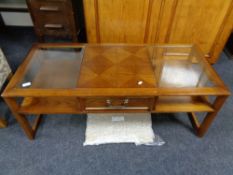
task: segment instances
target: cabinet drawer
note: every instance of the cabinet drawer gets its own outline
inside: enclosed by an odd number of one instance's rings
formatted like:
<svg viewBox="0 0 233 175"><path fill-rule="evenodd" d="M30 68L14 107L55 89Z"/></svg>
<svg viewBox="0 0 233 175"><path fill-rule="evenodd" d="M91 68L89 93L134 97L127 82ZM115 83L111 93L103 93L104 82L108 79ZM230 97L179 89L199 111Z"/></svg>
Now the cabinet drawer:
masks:
<svg viewBox="0 0 233 175"><path fill-rule="evenodd" d="M44 14L37 14L36 17L37 19L35 23L36 23L37 29L35 29L40 31L38 32L41 32L47 35L65 34L69 34L69 33L74 31L75 29L74 19L70 16L71 17L62 15L64 14L56 13L58 14L52 13Z"/></svg>
<svg viewBox="0 0 233 175"><path fill-rule="evenodd" d="M126 98L128 97L122 98L114 98L116 97L110 98L112 97L108 98L107 97L105 98L90 98L86 99L85 104L85 108L87 111L91 111L106 110L104 111L113 110L141 110L146 111L150 110L153 105L154 105L154 101L153 98L132 98L134 97Z"/></svg>
<svg viewBox="0 0 233 175"><path fill-rule="evenodd" d="M72 4L68 2L64 1L44 1L33 0L30 4L32 10L35 15L37 15L45 13L63 13L65 15L72 14L73 12L72 8Z"/></svg>
<svg viewBox="0 0 233 175"><path fill-rule="evenodd" d="M31 1L44 2L55 2L53 3L60 2L66 2L71 0L31 0Z"/></svg>
<svg viewBox="0 0 233 175"><path fill-rule="evenodd" d="M39 21L37 23L38 28L35 30L38 30L43 33L47 35L57 35L64 34L68 33L67 34L71 32L71 29L70 24L65 21L61 18L57 18L56 20L45 20L47 19Z"/></svg>
<svg viewBox="0 0 233 175"><path fill-rule="evenodd" d="M44 25L49 24L60 24L64 26L69 26L73 23L70 22L72 21L68 16L64 17L64 15L59 13L57 14L51 13L49 14L44 14L38 15L38 14L36 15L37 21L36 21L39 26L40 27L44 27Z"/></svg>
<svg viewBox="0 0 233 175"><path fill-rule="evenodd" d="M36 29L40 31L39 32L43 33L43 35L54 36L70 36L71 33L69 28L64 26L65 25L59 24L45 24L44 28L40 29Z"/></svg>

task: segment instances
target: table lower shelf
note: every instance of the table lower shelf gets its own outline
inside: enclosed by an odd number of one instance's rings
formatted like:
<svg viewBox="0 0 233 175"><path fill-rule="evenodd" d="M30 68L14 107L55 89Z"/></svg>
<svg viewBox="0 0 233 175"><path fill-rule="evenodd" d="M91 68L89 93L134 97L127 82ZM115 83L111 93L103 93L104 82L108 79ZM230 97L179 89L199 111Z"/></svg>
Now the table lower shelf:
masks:
<svg viewBox="0 0 233 175"><path fill-rule="evenodd" d="M115 108L114 106L110 107L100 102L95 104L95 106L91 106L87 99L82 99L75 97L41 97L35 98L29 97L25 97L22 101L18 110L19 113L28 114L77 114L86 113L109 112L149 112L153 113L184 112L210 112L214 110L210 103L204 97L198 96L163 96L156 98L157 97L151 98L134 98L133 100L129 99L132 102L125 106L121 108Z"/></svg>
<svg viewBox="0 0 233 175"><path fill-rule="evenodd" d="M163 113L168 112L209 112L214 111L214 110L210 103L209 103L205 97L195 96L183 96L171 97L165 96L167 97L162 96L164 97L159 97L159 99L156 105L154 113L155 112Z"/></svg>

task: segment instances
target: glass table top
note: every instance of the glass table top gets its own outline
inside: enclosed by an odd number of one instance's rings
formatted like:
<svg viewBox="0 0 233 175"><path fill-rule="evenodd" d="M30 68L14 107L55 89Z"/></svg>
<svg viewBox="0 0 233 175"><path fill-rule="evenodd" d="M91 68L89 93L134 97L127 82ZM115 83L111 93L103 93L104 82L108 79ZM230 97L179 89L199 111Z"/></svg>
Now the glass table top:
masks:
<svg viewBox="0 0 233 175"><path fill-rule="evenodd" d="M203 59L193 46L189 45L174 46L146 45L89 45L84 45L57 47L56 46L47 48L38 46L35 51L33 51L32 57L26 65L23 73L16 86L18 88L53 89L82 88L155 88L159 87L166 88L185 88L208 87L217 86L215 82L210 75L208 69L204 63Z"/></svg>
<svg viewBox="0 0 233 175"><path fill-rule="evenodd" d="M21 81L19 82L18 87L23 88L75 88L77 84L77 79L78 77L83 56L84 49L82 48L38 48L34 53L32 58L26 68L26 72Z"/></svg>

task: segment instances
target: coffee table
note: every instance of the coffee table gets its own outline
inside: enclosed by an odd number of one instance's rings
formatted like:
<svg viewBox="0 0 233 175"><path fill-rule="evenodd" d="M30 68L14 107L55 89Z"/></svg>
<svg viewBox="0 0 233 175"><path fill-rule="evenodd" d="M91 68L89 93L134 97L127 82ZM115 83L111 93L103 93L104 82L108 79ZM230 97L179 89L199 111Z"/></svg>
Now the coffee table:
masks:
<svg viewBox="0 0 233 175"><path fill-rule="evenodd" d="M29 139L34 139L42 114L67 114L100 113L137 112L162 113L187 112L192 125L196 134L200 137L204 135L220 109L229 95L229 91L211 66L205 59L201 51L194 45L150 45L116 44L35 44L30 51L24 61L20 66L2 94L4 99ZM206 115L200 124L194 112L206 112ZM36 115L34 124L31 126L27 119L28 114Z"/></svg>

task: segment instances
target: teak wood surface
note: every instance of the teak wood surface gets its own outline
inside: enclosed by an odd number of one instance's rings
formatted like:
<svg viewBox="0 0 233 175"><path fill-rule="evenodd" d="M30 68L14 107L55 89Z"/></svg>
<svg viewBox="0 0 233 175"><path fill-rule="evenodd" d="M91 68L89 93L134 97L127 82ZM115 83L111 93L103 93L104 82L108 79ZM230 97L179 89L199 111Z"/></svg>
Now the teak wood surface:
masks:
<svg viewBox="0 0 233 175"><path fill-rule="evenodd" d="M190 45L156 45L156 47L172 51L163 53L163 60L170 59L181 60L190 59L191 64L199 62L204 71L214 86L178 87L161 87L159 77L163 68L163 63L158 58L160 51L156 51L155 60L151 59L145 47L152 45L106 44L68 44L58 43L56 44L35 44L8 84L2 95L14 115L29 139L34 139L42 114L80 114L106 112L148 112L152 113L175 112L187 112L190 120L198 136L203 136L216 116L217 113L221 108L230 93L218 75L205 59L201 51L196 46ZM34 59L35 52L39 49L50 49L52 48L81 48L85 49L78 76L76 80L77 83L75 88L22 88L18 86L20 82L27 72L29 63ZM194 112L208 112L201 125ZM45 66L38 70L34 82L42 75L46 75L46 71L50 72ZM33 114L37 116L32 127L27 119L27 114ZM217 97L214 102L208 99L208 95ZM183 50L191 50L189 54L177 52ZM143 80L143 84L139 88L138 80ZM67 74L68 69L64 66L63 71ZM198 84L202 82L202 75L199 79ZM53 76L52 82L56 80L56 75ZM157 62L154 67L153 62Z"/></svg>
<svg viewBox="0 0 233 175"><path fill-rule="evenodd" d="M4 119L0 118L0 128L5 128L7 125L7 123Z"/></svg>

